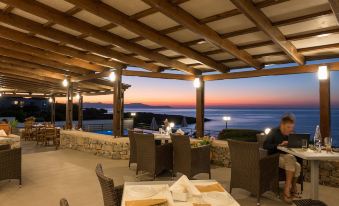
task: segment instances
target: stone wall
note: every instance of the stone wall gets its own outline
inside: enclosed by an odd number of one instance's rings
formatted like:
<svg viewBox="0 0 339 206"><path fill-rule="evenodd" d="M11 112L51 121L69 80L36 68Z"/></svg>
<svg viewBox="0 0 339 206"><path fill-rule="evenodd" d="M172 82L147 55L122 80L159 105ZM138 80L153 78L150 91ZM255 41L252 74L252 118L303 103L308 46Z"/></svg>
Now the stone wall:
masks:
<svg viewBox="0 0 339 206"><path fill-rule="evenodd" d="M228 144L226 141L218 140L214 140L211 147L211 161L213 164L226 167L230 167L231 165L229 149Z"/></svg>
<svg viewBox="0 0 339 206"><path fill-rule="evenodd" d="M320 171L319 169L320 181L319 179L320 184L325 185L336 187L339 187L339 161L333 162L335 161L321 161L320 164ZM304 161L304 173L305 181L309 182L310 180L310 164L306 161Z"/></svg>
<svg viewBox="0 0 339 206"><path fill-rule="evenodd" d="M128 138L113 138L110 136L97 134L88 132L78 131L65 131L61 131L60 144L60 148L66 148L91 153L95 155L102 156L107 158L116 159L129 159L129 142Z"/></svg>

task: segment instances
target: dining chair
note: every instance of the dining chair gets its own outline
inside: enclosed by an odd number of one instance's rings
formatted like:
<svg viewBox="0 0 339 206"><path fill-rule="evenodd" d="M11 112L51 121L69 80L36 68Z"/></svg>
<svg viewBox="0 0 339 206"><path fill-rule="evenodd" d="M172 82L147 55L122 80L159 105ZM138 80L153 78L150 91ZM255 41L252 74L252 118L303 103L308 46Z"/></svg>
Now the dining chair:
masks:
<svg viewBox="0 0 339 206"><path fill-rule="evenodd" d="M129 168L132 163L137 163L137 153L136 142L134 134L137 133L142 133L142 131L140 131L128 130L128 134L130 145L129 143L130 147L130 151L129 166Z"/></svg>
<svg viewBox="0 0 339 206"><path fill-rule="evenodd" d="M8 145L0 145L0 182L1 180L12 179L18 179L19 181L19 185L23 184L22 183L21 168L21 148L15 148L11 149L11 147L8 143Z"/></svg>
<svg viewBox="0 0 339 206"><path fill-rule="evenodd" d="M27 141L28 140L32 140L34 136L33 127L33 121L29 120L28 120L24 122L24 128L23 135L23 139Z"/></svg>
<svg viewBox="0 0 339 206"><path fill-rule="evenodd" d="M114 186L114 180L104 175L103 169L101 164L97 164L95 171L99 181L101 188L103 197L104 205L105 206L120 206L121 204L122 197L123 191L123 185L118 186Z"/></svg>
<svg viewBox="0 0 339 206"><path fill-rule="evenodd" d="M60 201L60 206L69 206L69 205L68 201L64 198L63 197Z"/></svg>
<svg viewBox="0 0 339 206"><path fill-rule="evenodd" d="M55 144L55 140L57 137L57 132L55 127L50 127L52 128L47 127L43 127L45 128L42 128L42 134L43 142L45 145L49 145L50 142L53 142L53 146Z"/></svg>
<svg viewBox="0 0 339 206"><path fill-rule="evenodd" d="M166 170L172 171L173 167L173 154L172 156L173 149L171 143L167 143L160 145L156 145L155 140L153 134L145 134L135 133L134 136L136 141L137 149L137 166L136 175L140 171L145 171L150 173L153 177L153 179L162 172Z"/></svg>
<svg viewBox="0 0 339 206"><path fill-rule="evenodd" d="M272 191L278 194L279 190L279 181L278 172L279 154L272 155L264 157L260 157L259 147L259 143L255 142L246 142L242 141L228 140L230 150L231 160L231 171L230 194L233 188L241 188L247 190L253 194L257 196L257 205L260 205L260 198L263 193L267 191Z"/></svg>
<svg viewBox="0 0 339 206"><path fill-rule="evenodd" d="M189 137L184 135L175 134L171 134L171 140L173 144L173 175L179 172L185 175L190 179L194 176L200 173L209 173L209 179L211 179L210 160L210 145L206 145L193 148L191 146Z"/></svg>

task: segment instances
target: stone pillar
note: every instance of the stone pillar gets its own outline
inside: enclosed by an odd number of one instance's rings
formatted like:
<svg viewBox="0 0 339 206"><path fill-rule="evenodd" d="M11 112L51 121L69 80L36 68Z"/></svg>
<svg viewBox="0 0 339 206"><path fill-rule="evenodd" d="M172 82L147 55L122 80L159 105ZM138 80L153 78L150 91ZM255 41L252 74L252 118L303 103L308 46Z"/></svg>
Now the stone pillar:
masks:
<svg viewBox="0 0 339 206"><path fill-rule="evenodd" d="M196 88L196 137L202 137L204 134L204 109L205 103L204 88L205 84L203 80L201 78L200 81L200 87L198 88Z"/></svg>
<svg viewBox="0 0 339 206"><path fill-rule="evenodd" d="M320 125L321 137L323 138L328 137L330 136L331 128L331 116L330 97L330 70L328 79L320 80L319 81L319 88L320 108Z"/></svg>
<svg viewBox="0 0 339 206"><path fill-rule="evenodd" d="M113 133L115 137L123 136L122 135L121 119L122 105L122 70L120 69L116 69L115 72L116 78L114 84L114 102L113 125Z"/></svg>
<svg viewBox="0 0 339 206"><path fill-rule="evenodd" d="M68 82L66 97L66 120L65 129L69 129L68 130L72 129L73 113L73 87L72 83L69 78L68 80L69 84Z"/></svg>
<svg viewBox="0 0 339 206"><path fill-rule="evenodd" d="M78 127L77 125L78 129L79 129L83 127L83 96L81 95L79 96L78 109Z"/></svg>

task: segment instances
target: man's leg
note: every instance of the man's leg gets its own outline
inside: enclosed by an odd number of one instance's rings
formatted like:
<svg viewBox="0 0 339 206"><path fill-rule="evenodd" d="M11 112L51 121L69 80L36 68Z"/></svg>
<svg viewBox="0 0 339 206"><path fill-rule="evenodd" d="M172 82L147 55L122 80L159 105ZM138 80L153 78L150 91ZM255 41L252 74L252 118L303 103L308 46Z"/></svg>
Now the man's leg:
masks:
<svg viewBox="0 0 339 206"><path fill-rule="evenodd" d="M289 154L281 154L279 160L279 167L284 169L286 173L286 178L284 190L284 196L286 197L290 197L290 193L292 186L292 182L295 175L295 170L296 170L295 166L296 160L294 156Z"/></svg>
<svg viewBox="0 0 339 206"><path fill-rule="evenodd" d="M292 187L291 191L294 193L298 193L297 185L297 181L300 175L301 171L301 165L297 162L295 162L295 172L292 183Z"/></svg>

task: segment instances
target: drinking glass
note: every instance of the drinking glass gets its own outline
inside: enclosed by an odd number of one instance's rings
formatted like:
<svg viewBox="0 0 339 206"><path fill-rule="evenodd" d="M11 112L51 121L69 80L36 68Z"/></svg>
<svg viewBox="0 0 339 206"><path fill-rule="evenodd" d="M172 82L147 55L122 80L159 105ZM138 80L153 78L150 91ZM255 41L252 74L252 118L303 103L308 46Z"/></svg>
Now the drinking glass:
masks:
<svg viewBox="0 0 339 206"><path fill-rule="evenodd" d="M302 139L302 148L305 152L307 150L308 146L308 141L306 139Z"/></svg>
<svg viewBox="0 0 339 206"><path fill-rule="evenodd" d="M332 139L329 137L328 137L324 138L325 151L326 150L328 152L332 152Z"/></svg>

